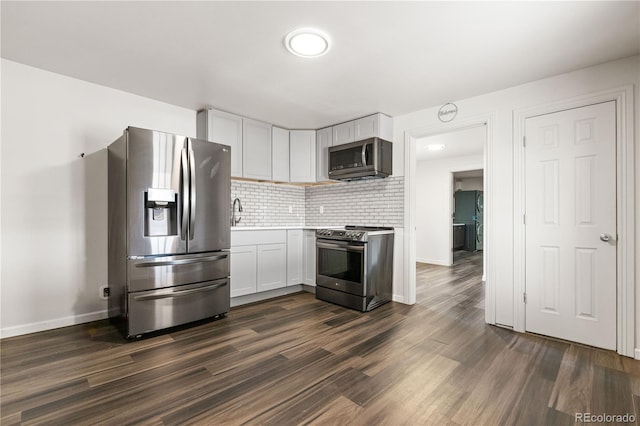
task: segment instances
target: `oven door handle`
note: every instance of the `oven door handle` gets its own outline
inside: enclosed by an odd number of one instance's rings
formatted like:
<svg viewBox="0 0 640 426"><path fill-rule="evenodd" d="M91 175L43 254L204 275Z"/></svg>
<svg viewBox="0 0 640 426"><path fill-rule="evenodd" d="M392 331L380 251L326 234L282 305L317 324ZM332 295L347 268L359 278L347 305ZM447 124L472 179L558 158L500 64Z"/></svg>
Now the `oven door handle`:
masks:
<svg viewBox="0 0 640 426"><path fill-rule="evenodd" d="M336 243L326 243L316 241L316 248L323 248L342 251L351 251L364 252L365 247L360 245L344 244Z"/></svg>

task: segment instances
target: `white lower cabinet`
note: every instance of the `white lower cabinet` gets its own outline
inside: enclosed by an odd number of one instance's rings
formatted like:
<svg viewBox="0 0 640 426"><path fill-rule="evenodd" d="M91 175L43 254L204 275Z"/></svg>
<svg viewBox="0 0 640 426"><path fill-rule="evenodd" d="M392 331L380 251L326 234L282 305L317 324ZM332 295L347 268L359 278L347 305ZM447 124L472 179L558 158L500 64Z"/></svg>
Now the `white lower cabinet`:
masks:
<svg viewBox="0 0 640 426"><path fill-rule="evenodd" d="M260 292L285 287L287 283L286 277L287 267L287 246L283 243L277 244L267 244L257 246L257 291Z"/></svg>
<svg viewBox="0 0 640 426"><path fill-rule="evenodd" d="M230 267L231 273L230 286L230 296L233 297L256 293L257 287L257 246L251 245L249 246L243 246L231 247L231 252Z"/></svg>
<svg viewBox="0 0 640 426"><path fill-rule="evenodd" d="M314 230L305 230L303 239L304 249L303 248L304 256L304 272L303 283L311 286L315 286L316 280L316 239Z"/></svg>
<svg viewBox="0 0 640 426"><path fill-rule="evenodd" d="M253 230L231 231L231 297L244 296L302 284L315 286L316 272L315 230L291 229L287 230Z"/></svg>
<svg viewBox="0 0 640 426"><path fill-rule="evenodd" d="M287 283L287 230L244 230L231 232L231 297L242 296L285 287Z"/></svg>
<svg viewBox="0 0 640 426"><path fill-rule="evenodd" d="M290 286L301 284L303 281L303 254L304 249L303 240L303 230L287 230L287 285Z"/></svg>

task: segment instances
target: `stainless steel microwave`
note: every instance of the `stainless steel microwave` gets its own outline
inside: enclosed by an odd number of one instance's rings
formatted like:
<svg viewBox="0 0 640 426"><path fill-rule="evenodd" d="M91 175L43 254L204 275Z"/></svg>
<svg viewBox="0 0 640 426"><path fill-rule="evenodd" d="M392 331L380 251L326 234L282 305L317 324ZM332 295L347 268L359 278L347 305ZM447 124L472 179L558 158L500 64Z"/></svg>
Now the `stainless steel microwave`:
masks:
<svg viewBox="0 0 640 426"><path fill-rule="evenodd" d="M345 144L329 148L329 169L328 174L330 179L345 180L350 180L372 178L383 178L392 174L392 143L382 139L375 137L359 141Z"/></svg>

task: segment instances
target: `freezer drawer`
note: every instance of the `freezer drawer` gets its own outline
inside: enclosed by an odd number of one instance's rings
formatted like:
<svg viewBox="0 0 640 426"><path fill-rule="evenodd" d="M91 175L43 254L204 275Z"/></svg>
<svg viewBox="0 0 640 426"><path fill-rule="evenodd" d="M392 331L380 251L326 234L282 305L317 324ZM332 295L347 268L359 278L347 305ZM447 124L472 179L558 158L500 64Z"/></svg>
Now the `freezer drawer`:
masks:
<svg viewBox="0 0 640 426"><path fill-rule="evenodd" d="M132 337L145 333L191 322L211 317L228 312L230 307L229 278L164 289L132 293L128 293L128 314L127 337Z"/></svg>
<svg viewBox="0 0 640 426"><path fill-rule="evenodd" d="M141 259L128 259L128 292L134 292L183 285L228 277L230 271L229 252L211 252L199 254L155 257L148 257Z"/></svg>

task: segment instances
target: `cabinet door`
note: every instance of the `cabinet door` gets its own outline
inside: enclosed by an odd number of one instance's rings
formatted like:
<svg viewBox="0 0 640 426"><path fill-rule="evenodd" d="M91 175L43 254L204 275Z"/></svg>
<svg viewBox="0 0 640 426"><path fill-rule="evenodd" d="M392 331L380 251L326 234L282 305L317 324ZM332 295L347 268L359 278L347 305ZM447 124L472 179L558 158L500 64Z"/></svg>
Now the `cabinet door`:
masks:
<svg viewBox="0 0 640 426"><path fill-rule="evenodd" d="M369 138L378 136L379 122L379 117L378 113L373 115L361 118L355 121L355 140L361 140Z"/></svg>
<svg viewBox="0 0 640 426"><path fill-rule="evenodd" d="M351 121L339 125L333 126L333 146L335 146L355 141L355 121Z"/></svg>
<svg viewBox="0 0 640 426"><path fill-rule="evenodd" d="M308 231L304 230L304 276L303 283L308 285L315 286L316 278L316 244L315 231Z"/></svg>
<svg viewBox="0 0 640 426"><path fill-rule="evenodd" d="M323 129L317 130L316 135L317 150L316 153L317 158L316 165L316 173L317 181L320 182L329 180L328 171L328 148L332 146L333 136L331 127Z"/></svg>
<svg viewBox="0 0 640 426"><path fill-rule="evenodd" d="M293 129L290 133L290 182L316 182L316 132L312 130L295 131Z"/></svg>
<svg viewBox="0 0 640 426"><path fill-rule="evenodd" d="M303 234L303 230L287 230L287 285L290 286L303 283L303 257L304 251Z"/></svg>
<svg viewBox="0 0 640 426"><path fill-rule="evenodd" d="M372 115L355 120L355 140L361 140L373 137L378 137L385 140L392 141L393 139L393 120L391 117L381 113L377 113Z"/></svg>
<svg viewBox="0 0 640 426"><path fill-rule="evenodd" d="M289 182L290 153L289 148L289 132L290 131L276 127L272 127L272 180L279 182Z"/></svg>
<svg viewBox="0 0 640 426"><path fill-rule="evenodd" d="M197 134L198 138L205 139L214 142L231 146L231 176L236 177L243 177L243 121L241 117L225 112L210 109L198 112L198 123Z"/></svg>
<svg viewBox="0 0 640 426"><path fill-rule="evenodd" d="M272 176L272 145L271 134L272 132L270 124L248 119L243 119L243 176L249 178L267 180L271 180Z"/></svg>
<svg viewBox="0 0 640 426"><path fill-rule="evenodd" d="M257 289L257 272L256 268L257 262L257 256L256 245L251 246L243 246L231 247L231 259L230 263L231 275L230 279L231 283L231 289L230 296L233 297L256 293Z"/></svg>
<svg viewBox="0 0 640 426"><path fill-rule="evenodd" d="M257 250L257 290L258 292L280 288L286 286L286 243L279 243L277 244L272 244L258 245Z"/></svg>

